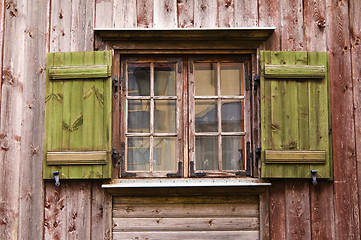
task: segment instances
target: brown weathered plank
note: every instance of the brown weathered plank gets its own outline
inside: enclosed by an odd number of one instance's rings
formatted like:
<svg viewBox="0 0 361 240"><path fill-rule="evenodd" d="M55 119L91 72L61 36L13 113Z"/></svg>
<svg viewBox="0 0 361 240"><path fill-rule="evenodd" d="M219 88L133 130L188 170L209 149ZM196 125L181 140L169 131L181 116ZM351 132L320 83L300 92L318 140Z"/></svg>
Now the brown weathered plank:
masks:
<svg viewBox="0 0 361 240"><path fill-rule="evenodd" d="M130 202L129 204L113 204L113 218L142 217L175 217L173 216L182 217L251 217L257 217L259 214L259 207L257 203L245 203L241 205L233 204L166 204L162 204L158 205L154 204L145 205L141 204L137 205Z"/></svg>
<svg viewBox="0 0 361 240"><path fill-rule="evenodd" d="M311 227L310 210L309 187L309 182L303 181L288 181L286 184L286 190L285 188L286 196L286 233L287 239L311 239Z"/></svg>
<svg viewBox="0 0 361 240"><path fill-rule="evenodd" d="M194 26L197 28L212 28L217 27L217 3L216 1L208 0L200 0L194 2Z"/></svg>
<svg viewBox="0 0 361 240"><path fill-rule="evenodd" d="M360 1L350 1L349 11L350 21L350 34L352 47L351 50L352 72L353 90L354 97L355 125L356 153L357 161L357 170L358 190L361 186L361 161L360 163L361 155L361 118L361 85L360 81L361 77L361 67L359 63L361 56L360 37L361 39L361 17L357 9L360 9L361 5ZM358 209L359 207L360 212L359 216L361 216L361 201L360 203L361 196L361 192L359 189L358 193L359 203Z"/></svg>
<svg viewBox="0 0 361 240"><path fill-rule="evenodd" d="M118 232L114 233L113 238L114 240L121 239L138 239L157 240L180 239L189 240L187 239L192 239L196 240L200 239L207 240L217 240L215 239L224 240L242 239L249 240L255 240L259 239L259 231L198 231L189 232L185 231L181 232Z"/></svg>
<svg viewBox="0 0 361 240"><path fill-rule="evenodd" d="M285 204L286 206L285 197L285 181L273 181L270 190L269 202L270 204L270 239L277 240L281 240L286 239L286 213Z"/></svg>
<svg viewBox="0 0 361 240"><path fill-rule="evenodd" d="M270 38L263 44L262 43L261 49L270 50L280 50L281 43L280 34L280 28L281 24L280 20L280 16L279 1L277 0L259 0L258 2L259 6L258 8L258 12L263 13L259 15L259 26L262 27L267 27L271 26L273 27L277 27L277 28ZM247 3L248 5L248 0Z"/></svg>
<svg viewBox="0 0 361 240"><path fill-rule="evenodd" d="M176 1L170 0L157 0L159 1L154 1L154 12L153 17L154 15L153 23L153 27L156 28L176 28L177 26L177 5Z"/></svg>
<svg viewBox="0 0 361 240"><path fill-rule="evenodd" d="M137 11L137 27L140 28L152 28L153 26L153 1L143 0L137 0L136 13Z"/></svg>
<svg viewBox="0 0 361 240"><path fill-rule="evenodd" d="M112 199L110 195L104 192L104 191L101 187L102 182L92 182L91 209L91 239L97 240L98 239L111 240L112 232L111 228L112 224Z"/></svg>
<svg viewBox="0 0 361 240"><path fill-rule="evenodd" d="M251 217L232 217L220 218L216 217L180 218L113 218L113 232L121 232L125 231L129 232L134 231L155 231L153 230L162 231L246 231L257 231L259 228L259 218L257 217L249 218Z"/></svg>
<svg viewBox="0 0 361 240"><path fill-rule="evenodd" d="M235 25L235 0L218 0L217 3L217 13L218 17L217 21L218 23L218 27L234 27Z"/></svg>
<svg viewBox="0 0 361 240"><path fill-rule="evenodd" d="M258 1L239 0L235 0L234 6L235 18L235 26L238 27L254 27L258 26ZM271 26L273 25L268 25Z"/></svg>
<svg viewBox="0 0 361 240"><path fill-rule="evenodd" d="M358 195L356 189L360 189L357 185L356 162L354 108L352 93L353 85L352 81L350 45L349 18L349 11L350 7L347 1L335 1L326 0L326 18L328 22L327 34L328 46L330 53L331 104L332 114L332 123L334 171L335 220L336 232L336 239L352 239L360 237L360 225L358 200Z"/></svg>
<svg viewBox="0 0 361 240"><path fill-rule="evenodd" d="M304 12L303 16L304 20L303 22L304 30L304 38L306 46L305 46L307 51L318 51L325 52L327 43L326 40L326 25L327 25L325 17L326 1L324 0L309 0L303 2L304 6L303 8Z"/></svg>
<svg viewBox="0 0 361 240"><path fill-rule="evenodd" d="M178 0L177 3L177 7L178 27L180 28L190 28L194 26L194 0Z"/></svg>
<svg viewBox="0 0 361 240"><path fill-rule="evenodd" d="M261 240L265 240L270 239L270 204L269 190L267 190L259 195L259 208L260 228L260 238Z"/></svg>

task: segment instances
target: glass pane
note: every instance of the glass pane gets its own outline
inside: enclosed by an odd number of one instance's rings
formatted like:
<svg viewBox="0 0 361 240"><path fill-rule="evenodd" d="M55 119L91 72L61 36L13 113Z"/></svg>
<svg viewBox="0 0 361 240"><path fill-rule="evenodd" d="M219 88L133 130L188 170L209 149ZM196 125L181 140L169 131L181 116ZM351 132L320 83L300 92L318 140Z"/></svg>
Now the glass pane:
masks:
<svg viewBox="0 0 361 240"><path fill-rule="evenodd" d="M196 157L195 161L196 169L197 170L218 170L218 137L216 136L214 137L196 137L195 149Z"/></svg>
<svg viewBox="0 0 361 240"><path fill-rule="evenodd" d="M149 133L150 129L150 125L149 121L150 117L150 101L148 100L128 100L128 133Z"/></svg>
<svg viewBox="0 0 361 240"><path fill-rule="evenodd" d="M154 107L155 111L154 118L154 130L155 132L166 133L175 133L176 131L176 100L154 100Z"/></svg>
<svg viewBox="0 0 361 240"><path fill-rule="evenodd" d="M149 138L147 137L129 137L128 140L127 152L128 160L128 171L149 171L149 160L150 156L149 151Z"/></svg>
<svg viewBox="0 0 361 240"><path fill-rule="evenodd" d="M238 136L223 136L222 139L222 170L243 170L244 168L244 160L245 156L244 145L243 141L244 137Z"/></svg>
<svg viewBox="0 0 361 240"><path fill-rule="evenodd" d="M223 100L221 104L221 110L222 128L222 132L242 132L244 131L244 127L243 106L243 101L241 100Z"/></svg>
<svg viewBox="0 0 361 240"><path fill-rule="evenodd" d="M222 63L221 66L221 95L243 95L242 72L242 64L240 63Z"/></svg>
<svg viewBox="0 0 361 240"><path fill-rule="evenodd" d="M196 100L195 105L195 126L196 132L218 132L218 126L217 121L218 123L217 112L217 101L213 100Z"/></svg>
<svg viewBox="0 0 361 240"><path fill-rule="evenodd" d="M198 96L213 96L217 95L217 64L215 63L195 63L194 78L195 76L195 95Z"/></svg>
<svg viewBox="0 0 361 240"><path fill-rule="evenodd" d="M157 96L175 96L176 94L176 88L175 73L176 65L174 64L168 63L155 63L154 66L154 95Z"/></svg>
<svg viewBox="0 0 361 240"><path fill-rule="evenodd" d="M131 96L149 96L150 94L150 64L148 63L129 63L128 66L128 95Z"/></svg>
<svg viewBox="0 0 361 240"><path fill-rule="evenodd" d="M165 137L167 138L159 137L154 137L154 153L153 151L154 159L154 163L153 167L154 171L175 171L177 170L176 166L177 158L176 137Z"/></svg>

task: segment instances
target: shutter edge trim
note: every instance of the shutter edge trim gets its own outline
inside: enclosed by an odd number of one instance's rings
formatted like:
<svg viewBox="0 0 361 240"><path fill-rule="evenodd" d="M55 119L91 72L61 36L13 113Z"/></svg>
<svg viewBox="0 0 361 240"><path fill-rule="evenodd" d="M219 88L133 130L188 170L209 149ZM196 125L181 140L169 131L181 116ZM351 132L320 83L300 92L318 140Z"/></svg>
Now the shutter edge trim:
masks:
<svg viewBox="0 0 361 240"><path fill-rule="evenodd" d="M84 79L95 78L106 78L111 76L111 67L108 65L86 65L84 66L65 66L49 67L49 79L52 80L56 80L77 79L81 79L86 78Z"/></svg>
<svg viewBox="0 0 361 240"><path fill-rule="evenodd" d="M325 66L321 66L301 65L265 65L264 70L265 71L264 76L266 78L292 78L303 79L303 78L307 79L311 78L316 79L323 79L326 75L326 70Z"/></svg>

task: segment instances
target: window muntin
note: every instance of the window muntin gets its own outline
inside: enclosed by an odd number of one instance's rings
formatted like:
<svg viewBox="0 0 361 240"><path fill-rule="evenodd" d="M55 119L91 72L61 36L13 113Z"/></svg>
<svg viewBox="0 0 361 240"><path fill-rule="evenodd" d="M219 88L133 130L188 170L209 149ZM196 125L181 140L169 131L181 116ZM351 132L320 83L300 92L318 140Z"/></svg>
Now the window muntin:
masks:
<svg viewBox="0 0 361 240"><path fill-rule="evenodd" d="M134 174L138 177L165 177L171 173L180 177L194 176L195 171L199 176L227 176L244 175L247 167L245 147L245 143L250 140L250 133L246 131L248 129L250 114L250 100L245 89L245 72L248 65L242 60L234 60L214 59L197 61L182 59L173 59L151 58L137 60L124 58L122 63L126 89L123 93L122 105L125 127L123 127L122 140L125 144L125 172ZM184 112L188 112L188 120L183 125ZM187 70L187 76L179 66L184 66ZM184 165L190 168L178 171Z"/></svg>

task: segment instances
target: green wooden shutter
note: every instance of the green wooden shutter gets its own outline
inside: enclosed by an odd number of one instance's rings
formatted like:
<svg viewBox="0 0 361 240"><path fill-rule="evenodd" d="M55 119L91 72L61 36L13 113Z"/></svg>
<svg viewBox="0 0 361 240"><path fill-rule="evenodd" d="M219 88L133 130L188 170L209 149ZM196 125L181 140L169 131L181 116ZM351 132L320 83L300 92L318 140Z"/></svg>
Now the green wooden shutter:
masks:
<svg viewBox="0 0 361 240"><path fill-rule="evenodd" d="M311 170L317 170L317 178L325 178L332 179L332 151L331 128L330 101L328 71L328 53L314 52L281 52L261 51L261 125L262 147L262 163L261 176L267 178L311 178Z"/></svg>
<svg viewBox="0 0 361 240"><path fill-rule="evenodd" d="M110 158L111 150L112 88L111 75L112 54L110 50L103 52L82 52L48 53L47 62L45 112L44 162L43 179L53 179L53 171L59 171L60 179L97 179L110 178L111 162Z"/></svg>

